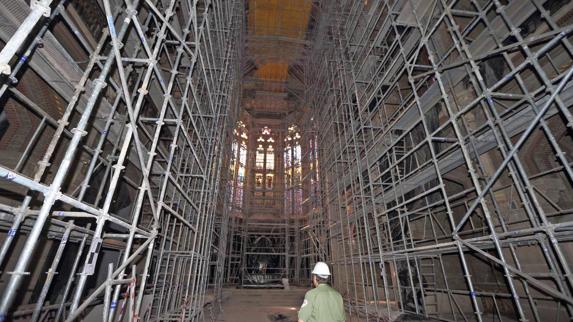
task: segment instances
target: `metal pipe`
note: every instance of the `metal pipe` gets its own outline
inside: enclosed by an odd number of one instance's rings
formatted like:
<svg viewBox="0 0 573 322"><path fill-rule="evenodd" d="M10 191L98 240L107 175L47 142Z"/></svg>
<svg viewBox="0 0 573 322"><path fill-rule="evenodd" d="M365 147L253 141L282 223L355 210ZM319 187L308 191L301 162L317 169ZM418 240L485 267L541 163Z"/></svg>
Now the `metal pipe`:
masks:
<svg viewBox="0 0 573 322"><path fill-rule="evenodd" d="M30 4L31 11L18 28L14 34L2 49L0 52L0 74L10 75L11 71L10 61L16 53L26 41L35 27L42 17L49 17L51 11L50 6L53 0L32 0Z"/></svg>

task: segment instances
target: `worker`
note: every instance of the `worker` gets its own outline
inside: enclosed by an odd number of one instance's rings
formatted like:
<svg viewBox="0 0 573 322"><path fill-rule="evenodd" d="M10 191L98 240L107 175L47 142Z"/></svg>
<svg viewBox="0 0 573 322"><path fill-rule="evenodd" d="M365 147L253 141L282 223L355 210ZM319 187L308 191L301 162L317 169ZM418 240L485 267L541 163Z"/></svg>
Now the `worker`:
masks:
<svg viewBox="0 0 573 322"><path fill-rule="evenodd" d="M317 262L312 272L312 283L314 288L306 293L304 300L298 313L298 322L343 322L346 320L342 296L333 288L329 284L331 274L328 265L323 262Z"/></svg>

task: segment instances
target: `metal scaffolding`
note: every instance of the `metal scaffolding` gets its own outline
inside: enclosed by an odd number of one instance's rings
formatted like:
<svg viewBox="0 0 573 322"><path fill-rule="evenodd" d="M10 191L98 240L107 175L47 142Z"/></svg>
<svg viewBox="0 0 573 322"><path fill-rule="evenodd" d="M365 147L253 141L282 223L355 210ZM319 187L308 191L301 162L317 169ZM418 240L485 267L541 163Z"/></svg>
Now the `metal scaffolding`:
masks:
<svg viewBox="0 0 573 322"><path fill-rule="evenodd" d="M299 187L301 182L294 184L286 179L288 170L285 168L286 122L281 121L269 128L272 148L272 157L257 151L261 138L260 133L264 126L256 127L254 122L248 126L241 122L244 132L235 132L235 147L229 160L231 195L230 217L227 240L229 241L227 251L225 281L232 284L238 284L245 287L284 287L283 278L298 282L300 277L302 247L299 240L303 217L301 213L293 210L294 198L287 197L294 186ZM240 171L244 177L238 179ZM297 166L301 168L300 161Z"/></svg>
<svg viewBox="0 0 573 322"><path fill-rule="evenodd" d="M318 125L323 224L314 224L328 241L328 258L334 267L335 284L347 300L349 311L371 321L390 320L400 313L416 314L445 320L508 321L566 321L573 317L573 281L571 277L571 244L573 173L571 169L572 87L573 64L571 2L534 0L507 1L449 0L405 1L338 1L322 4L323 16L307 67L307 91L305 99Z"/></svg>
<svg viewBox="0 0 573 322"><path fill-rule="evenodd" d="M320 259L331 263L335 287L343 294L349 315L365 321L390 321L402 313L454 321L568 321L573 319L573 169L573 82L573 0L362 0L274 2L206 0L17 0L0 2L0 236L0 321L146 320L201 321L216 313L223 285L282 286L285 279L307 286L312 265Z"/></svg>
<svg viewBox="0 0 573 322"><path fill-rule="evenodd" d="M103 0L92 15L104 17L107 25L95 47L88 40L91 36L72 17L75 11L64 1L31 1L31 7L18 0L8 6L2 3L2 20L28 14L0 53L0 69L5 75L0 94L8 104L18 107L36 127L24 148L3 155L0 167L0 188L12 194L0 193L2 293L0 305L0 320L74 320L96 314L103 320L203 320L206 303L214 302L223 277L213 277L214 292L207 292L211 268L221 275L223 261L215 250L226 243L225 234L227 214L215 212L222 193L220 176L230 116L238 107L239 60L243 10L240 1L207 0L203 1ZM38 76L51 95L63 102L56 113L49 106L20 91L18 81ZM65 51L70 39L54 32L63 26L89 60L79 64Z"/></svg>

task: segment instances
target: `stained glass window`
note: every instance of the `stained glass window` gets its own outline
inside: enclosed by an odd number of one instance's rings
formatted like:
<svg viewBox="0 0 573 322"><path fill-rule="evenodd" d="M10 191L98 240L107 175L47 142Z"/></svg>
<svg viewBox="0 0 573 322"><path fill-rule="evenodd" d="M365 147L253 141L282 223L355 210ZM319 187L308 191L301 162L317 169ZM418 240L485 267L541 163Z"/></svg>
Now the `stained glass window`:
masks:
<svg viewBox="0 0 573 322"><path fill-rule="evenodd" d="M229 169L232 180L229 181L230 187L229 186L230 196L232 201L231 206L240 209L242 206L244 190L246 166L247 160L247 142L248 136L246 127L244 123L239 121L235 127L230 160L230 169Z"/></svg>
<svg viewBox="0 0 573 322"><path fill-rule="evenodd" d="M275 141L272 131L267 125L261 129L256 142L257 146L255 157L255 165L257 173L255 175L255 188L259 190L263 190L260 196L264 196L268 195L268 190L272 190L274 185L275 155L274 145Z"/></svg>
<svg viewBox="0 0 573 322"><path fill-rule="evenodd" d="M255 187L258 189L262 189L263 187L263 174L261 173L256 173L255 176Z"/></svg>
<svg viewBox="0 0 573 322"><path fill-rule="evenodd" d="M297 126L293 125L288 127L285 139L284 161L285 171L285 210L288 215L302 215L302 171L301 162L302 164L301 136Z"/></svg>
<svg viewBox="0 0 573 322"><path fill-rule="evenodd" d="M256 164L256 168L257 170L261 170L264 168L265 160L265 150L263 146L264 145L259 145L256 150L256 156L255 160Z"/></svg>
<svg viewBox="0 0 573 322"><path fill-rule="evenodd" d="M269 145L267 148L265 165L267 171L271 171L274 170L274 151L273 147Z"/></svg>
<svg viewBox="0 0 573 322"><path fill-rule="evenodd" d="M319 183L318 179L319 174L318 159L318 150L317 135L313 134L309 141L309 149L310 155L309 159L310 177L310 185L311 183L310 192L310 196L313 200L319 197Z"/></svg>

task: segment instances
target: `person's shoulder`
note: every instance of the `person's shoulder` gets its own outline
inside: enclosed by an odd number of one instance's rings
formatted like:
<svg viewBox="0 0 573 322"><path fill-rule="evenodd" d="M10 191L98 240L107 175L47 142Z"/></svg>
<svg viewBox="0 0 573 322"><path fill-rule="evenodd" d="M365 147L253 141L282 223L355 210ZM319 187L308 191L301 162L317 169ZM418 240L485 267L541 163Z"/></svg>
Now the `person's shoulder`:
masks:
<svg viewBox="0 0 573 322"><path fill-rule="evenodd" d="M309 290L305 293L305 297L311 295L315 294L317 290L317 288L313 288Z"/></svg>
<svg viewBox="0 0 573 322"><path fill-rule="evenodd" d="M338 291L328 284L325 284L315 289L316 290L323 293L331 293L333 292L338 293Z"/></svg>
<svg viewBox="0 0 573 322"><path fill-rule="evenodd" d="M336 294L340 296L341 296L340 292L338 292L338 290L331 286L330 285L328 291Z"/></svg>

